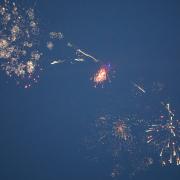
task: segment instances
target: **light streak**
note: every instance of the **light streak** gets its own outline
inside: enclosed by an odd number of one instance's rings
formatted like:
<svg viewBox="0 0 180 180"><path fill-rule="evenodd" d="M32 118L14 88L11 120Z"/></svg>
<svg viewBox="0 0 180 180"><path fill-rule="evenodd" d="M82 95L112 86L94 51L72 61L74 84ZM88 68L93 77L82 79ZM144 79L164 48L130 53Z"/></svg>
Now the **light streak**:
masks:
<svg viewBox="0 0 180 180"><path fill-rule="evenodd" d="M95 61L93 62L97 62L96 63L100 61L98 60L94 57L92 55L88 54L80 49L77 49L76 51L87 57L88 57L93 60Z"/></svg>
<svg viewBox="0 0 180 180"><path fill-rule="evenodd" d="M139 84L133 83L134 87L135 87L140 91L144 93L146 93L145 89L138 85Z"/></svg>
<svg viewBox="0 0 180 180"><path fill-rule="evenodd" d="M52 65L59 64L65 62L64 60L55 60L50 63Z"/></svg>

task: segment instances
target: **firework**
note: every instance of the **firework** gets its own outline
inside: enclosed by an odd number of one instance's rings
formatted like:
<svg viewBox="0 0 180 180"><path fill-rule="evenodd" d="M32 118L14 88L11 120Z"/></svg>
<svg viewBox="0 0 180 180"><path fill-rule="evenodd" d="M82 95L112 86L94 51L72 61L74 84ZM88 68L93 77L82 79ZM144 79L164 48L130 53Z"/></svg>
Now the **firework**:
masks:
<svg viewBox="0 0 180 180"><path fill-rule="evenodd" d="M118 117L113 117L110 115L105 115L107 116L102 116L97 119L96 122L96 127L98 131L98 142L102 143L103 144L111 144L115 147L114 148L113 150L118 151L125 147L123 146L128 146L132 140L133 139L129 125L129 119L127 118L124 119L126 120L122 120Z"/></svg>
<svg viewBox="0 0 180 180"><path fill-rule="evenodd" d="M109 75L111 66L109 63L108 65L104 65L100 67L100 69L96 72L98 73L94 73L96 74L92 77L93 82L94 82L96 88L98 85L102 85L102 88L105 81L109 81L110 83L110 80Z"/></svg>
<svg viewBox="0 0 180 180"><path fill-rule="evenodd" d="M72 65L75 62L83 62L87 59L91 59L92 60L96 63L100 61L93 56L89 54L83 50L77 47L70 42L69 43L61 32L50 32L49 35L50 40L46 42L46 46L48 50L53 50L53 47L54 49L58 40L58 42L60 41L62 47L65 51L69 52L67 56L69 57L65 57L66 61L68 60ZM69 49L66 49L67 48ZM71 56L73 57L70 57Z"/></svg>
<svg viewBox="0 0 180 180"><path fill-rule="evenodd" d="M38 74L37 76L36 70L39 66L39 61L42 55L42 54L38 49L38 43L37 41L39 33L38 21L36 20L35 15L34 9L31 8L26 10L24 8L20 8L13 2L6 0L0 6L0 20L1 24L0 39L0 63L1 68L5 71L8 76L13 77L17 79L22 80L22 79L26 81L24 86L26 87L31 85L25 80L31 81L37 82Z"/></svg>
<svg viewBox="0 0 180 180"><path fill-rule="evenodd" d="M118 121L114 123L113 129L113 133L115 137L117 137L126 141L127 140L132 137L130 135L130 130L129 128L124 121L120 120L118 120Z"/></svg>
<svg viewBox="0 0 180 180"><path fill-rule="evenodd" d="M172 164L175 163L176 165L180 165L179 153L180 153L180 121L175 119L175 115L171 109L170 106L170 104L166 104L162 103L167 113L167 115L161 115L160 118L156 124L152 124L146 131L147 135L147 143L155 145L160 151L159 155L161 160L162 165Z"/></svg>
<svg viewBox="0 0 180 180"><path fill-rule="evenodd" d="M96 120L95 127L93 130L93 135L97 134L94 139L95 139L95 145L91 145L90 149L95 148L100 149L98 159L102 157L103 161L106 156L111 157L110 161L111 161L113 166L111 172L108 172L112 178L126 177L132 177L138 173L138 172L143 171L153 164L153 159L149 155L149 154L146 150L147 145L146 144L145 138L143 138L142 134L144 135L144 121L139 119L134 115L127 116L123 118L119 116L105 115L100 117Z"/></svg>

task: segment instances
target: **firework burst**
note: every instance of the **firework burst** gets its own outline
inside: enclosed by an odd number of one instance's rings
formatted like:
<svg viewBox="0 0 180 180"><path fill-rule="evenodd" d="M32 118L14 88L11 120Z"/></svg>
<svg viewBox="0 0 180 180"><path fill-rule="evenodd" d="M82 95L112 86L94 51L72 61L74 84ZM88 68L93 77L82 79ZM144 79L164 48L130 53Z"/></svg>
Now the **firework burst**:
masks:
<svg viewBox="0 0 180 180"><path fill-rule="evenodd" d="M104 64L106 65L102 65L99 69L94 75L92 78L91 78L95 85L94 86L96 87L100 85L102 85L103 88L103 84L107 81L111 82L110 81L109 74L111 69L111 65L109 64Z"/></svg>
<svg viewBox="0 0 180 180"><path fill-rule="evenodd" d="M129 139L130 138L131 138L130 134L130 130L128 126L127 126L125 122L119 119L118 121L114 123L113 128L113 134L114 136L119 138L120 139L124 140L125 141Z"/></svg>
<svg viewBox="0 0 180 180"><path fill-rule="evenodd" d="M39 66L39 61L41 57L42 53L38 49L38 41L37 41L39 33L39 25L35 15L34 9L30 8L26 10L24 8L20 8L13 2L6 0L0 6L0 24L1 28L0 33L0 60L1 67L6 73L9 77L13 77L19 81L25 81L25 87L29 87L31 81L37 82L38 74L37 76L36 70Z"/></svg>
<svg viewBox="0 0 180 180"><path fill-rule="evenodd" d="M161 160L162 165L164 166L168 164L172 164L175 163L176 165L180 165L179 152L180 154L180 121L175 119L175 115L171 109L170 106L170 104L163 104L167 112L167 116L161 115L159 120L157 124L153 124L146 130L147 136L147 143L155 145L160 151L159 155Z"/></svg>

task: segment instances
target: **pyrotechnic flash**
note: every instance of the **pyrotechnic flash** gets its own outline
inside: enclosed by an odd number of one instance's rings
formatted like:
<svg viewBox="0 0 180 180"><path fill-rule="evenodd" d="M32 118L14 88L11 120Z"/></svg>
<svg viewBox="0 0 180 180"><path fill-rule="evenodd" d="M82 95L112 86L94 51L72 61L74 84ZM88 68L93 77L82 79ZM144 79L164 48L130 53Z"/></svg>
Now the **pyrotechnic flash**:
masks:
<svg viewBox="0 0 180 180"><path fill-rule="evenodd" d="M158 147L160 150L159 157L160 155L162 165L176 163L176 165L180 165L180 160L179 156L180 150L180 124L179 120L174 119L175 115L172 111L169 103L167 104L162 103L168 114L167 116L162 115L158 123L159 124L153 124L146 130L147 136L147 142L148 144L152 144Z"/></svg>
<svg viewBox="0 0 180 180"><path fill-rule="evenodd" d="M140 91L144 93L146 93L145 89L138 85L139 84L133 83L134 87L135 87Z"/></svg>
<svg viewBox="0 0 180 180"><path fill-rule="evenodd" d="M99 85L103 85L103 84L105 81L110 80L109 77L110 68L110 64L106 65L104 65L100 67L100 69L96 72L98 73L94 73L96 74L92 77L93 82L95 83L95 87L97 87Z"/></svg>

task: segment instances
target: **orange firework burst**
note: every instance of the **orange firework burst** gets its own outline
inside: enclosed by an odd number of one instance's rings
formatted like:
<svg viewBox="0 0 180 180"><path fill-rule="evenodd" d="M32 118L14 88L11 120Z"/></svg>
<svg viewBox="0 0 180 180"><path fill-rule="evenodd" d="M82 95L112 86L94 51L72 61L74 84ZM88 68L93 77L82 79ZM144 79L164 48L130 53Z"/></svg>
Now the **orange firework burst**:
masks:
<svg viewBox="0 0 180 180"><path fill-rule="evenodd" d="M97 74L96 72L92 79L95 84L95 88L97 85L103 84L105 81L109 80L109 74L108 76L110 69L110 64L106 65L104 65L100 67L100 68L97 72Z"/></svg>
<svg viewBox="0 0 180 180"><path fill-rule="evenodd" d="M129 129L123 121L119 120L114 124L113 130L114 128L114 134L115 136L120 138L124 140L128 140L126 139L130 138Z"/></svg>

